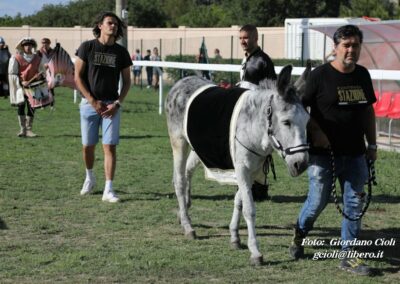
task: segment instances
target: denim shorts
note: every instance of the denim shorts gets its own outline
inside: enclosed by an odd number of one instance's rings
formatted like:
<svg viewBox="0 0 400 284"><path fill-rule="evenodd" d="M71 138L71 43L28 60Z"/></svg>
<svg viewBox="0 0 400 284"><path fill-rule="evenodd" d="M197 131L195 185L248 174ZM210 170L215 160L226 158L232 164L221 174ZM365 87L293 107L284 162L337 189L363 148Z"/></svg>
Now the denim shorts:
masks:
<svg viewBox="0 0 400 284"><path fill-rule="evenodd" d="M102 118L95 110L92 105L88 103L86 99L82 99L80 106L81 135L82 139L82 144L86 146L91 146L97 144L99 140L99 130L101 126L102 132L102 144L109 145L119 145L119 135L120 123L121 109L111 118ZM113 101L103 102L107 104L113 103Z"/></svg>

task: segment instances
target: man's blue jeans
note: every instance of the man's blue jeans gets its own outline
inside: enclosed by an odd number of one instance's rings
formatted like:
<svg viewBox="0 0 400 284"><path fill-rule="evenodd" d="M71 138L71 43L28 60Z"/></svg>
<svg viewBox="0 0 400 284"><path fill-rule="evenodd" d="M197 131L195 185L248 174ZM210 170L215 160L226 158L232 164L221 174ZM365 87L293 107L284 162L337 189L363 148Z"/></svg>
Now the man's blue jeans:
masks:
<svg viewBox="0 0 400 284"><path fill-rule="evenodd" d="M314 223L329 201L332 189L332 165L330 156L318 155L310 155L308 171L309 181L309 191L308 196L300 212L297 225L300 230L306 234L312 229ZM336 176L339 181L343 196L343 211L351 218L355 218L361 213L365 198L364 185L368 177L368 172L366 160L364 155L358 156L341 156L335 157ZM361 226L361 220L353 221L343 218L341 229L341 239L345 241L351 241L358 237ZM351 248L351 246L344 244L341 250L346 250Z"/></svg>

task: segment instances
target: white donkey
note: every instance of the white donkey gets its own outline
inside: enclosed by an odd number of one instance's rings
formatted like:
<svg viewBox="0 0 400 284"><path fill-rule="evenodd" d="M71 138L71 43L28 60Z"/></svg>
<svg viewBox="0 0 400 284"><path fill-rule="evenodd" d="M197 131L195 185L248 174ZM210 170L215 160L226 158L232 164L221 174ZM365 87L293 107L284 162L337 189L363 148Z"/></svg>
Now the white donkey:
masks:
<svg viewBox="0 0 400 284"><path fill-rule="evenodd" d="M285 66L278 77L277 81L269 81L263 82L266 86L257 90L246 90L239 98L237 103L231 103L236 108L231 116L236 116L235 122L229 122L229 150L224 152L232 155L226 160L231 161L238 188L234 201L234 209L232 219L230 224L231 244L233 248L240 248L239 227L241 211L247 224L248 234L248 247L251 253L250 261L251 265L262 265L263 257L259 250L255 230L255 220L256 212L251 190L253 182L262 170L263 164L267 156L271 154L274 149L278 151L286 163L291 175L298 176L307 168L308 156L308 148L306 140L306 126L310 117L302 105L298 96L304 87L304 80L309 71L310 67L303 74L294 85L290 85L292 66ZM205 90L210 89L217 91L222 88L208 86L210 82L198 77L186 77L177 82L170 91L166 101L166 109L168 128L173 154L173 181L179 206L179 218L185 235L190 238L196 237L188 212L190 205L191 177L200 160L207 169L208 158L201 153L204 149L197 151L193 144L198 144L201 149L202 143L209 138L207 130L214 125L201 125L214 112L214 103L209 103L205 110L200 106L192 107L199 109L204 118L199 118L188 113L188 105L193 103L199 94L199 89ZM197 135L201 142L195 142L193 137L188 136L190 125L200 125L204 131ZM224 96L220 94L217 100ZM220 153L217 149L216 156Z"/></svg>

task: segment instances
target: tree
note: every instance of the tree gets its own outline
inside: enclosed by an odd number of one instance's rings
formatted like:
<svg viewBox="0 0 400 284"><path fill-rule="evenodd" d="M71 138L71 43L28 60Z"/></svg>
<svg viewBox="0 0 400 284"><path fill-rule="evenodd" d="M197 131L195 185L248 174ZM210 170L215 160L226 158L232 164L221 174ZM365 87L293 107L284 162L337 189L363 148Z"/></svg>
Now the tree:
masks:
<svg viewBox="0 0 400 284"><path fill-rule="evenodd" d="M128 0L128 21L129 25L140 27L175 27L182 25L193 27L219 27L251 23L257 26L283 26L285 18L322 17L358 17L363 16L378 17L382 19L392 19L400 17L399 5L390 0L257 0ZM24 25L58 27L69 27L78 25L87 27L91 27L96 14L102 11L115 11L115 0L81 0L79 1L71 1L66 5L44 5L41 10L34 15L23 17L20 14L14 17L6 16L0 17L0 26L19 26Z"/></svg>
<svg viewBox="0 0 400 284"><path fill-rule="evenodd" d="M192 9L187 13L180 17L179 17L178 21L179 25L194 27L219 27L227 25L224 11L221 6L215 5L213 4L209 6L201 5L196 7Z"/></svg>
<svg viewBox="0 0 400 284"><path fill-rule="evenodd" d="M137 0L135 1L129 1L128 4L129 17L128 21L130 25L133 25L139 27L166 27L167 17L162 8L163 4L161 0L155 0L151 1L145 0Z"/></svg>
<svg viewBox="0 0 400 284"><path fill-rule="evenodd" d="M191 0L165 0L163 4L163 9L167 17L166 24L166 26L171 27L176 27L179 25L178 22L178 18L185 14L189 12L190 10L191 4L194 2Z"/></svg>
<svg viewBox="0 0 400 284"><path fill-rule="evenodd" d="M379 18L383 20L390 18L387 9L382 1L376 0L351 0L348 5L341 5L340 10L340 17L360 17L364 16L373 17Z"/></svg>

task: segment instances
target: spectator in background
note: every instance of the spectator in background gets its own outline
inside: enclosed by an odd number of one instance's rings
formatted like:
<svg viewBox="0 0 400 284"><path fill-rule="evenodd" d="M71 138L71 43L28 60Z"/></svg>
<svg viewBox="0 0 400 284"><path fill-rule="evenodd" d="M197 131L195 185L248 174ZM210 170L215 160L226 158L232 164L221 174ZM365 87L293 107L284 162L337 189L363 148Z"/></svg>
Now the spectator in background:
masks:
<svg viewBox="0 0 400 284"><path fill-rule="evenodd" d="M222 58L221 53L220 55L220 51L217 47L214 51L214 57L216 62L218 63Z"/></svg>
<svg viewBox="0 0 400 284"><path fill-rule="evenodd" d="M8 73L8 69L9 61L11 57L11 55L3 37L0 37L0 97L4 97L5 98L9 96Z"/></svg>
<svg viewBox="0 0 400 284"><path fill-rule="evenodd" d="M140 85L141 74L142 70L142 66L135 65L132 67L133 77L134 75L134 80L133 80L134 85ZM134 53L131 58L133 60L139 61L142 60L142 56L140 52L140 49L136 49L135 55Z"/></svg>
<svg viewBox="0 0 400 284"><path fill-rule="evenodd" d="M146 66L146 70L147 80L148 85L147 88L151 88L153 79L153 67L150 66ZM146 54L144 57L145 62L146 61L150 61L151 59L151 50L149 49L147 49Z"/></svg>
<svg viewBox="0 0 400 284"><path fill-rule="evenodd" d="M54 53L54 49L52 48L51 47L51 42L49 38L42 38L41 41L41 46L39 50L38 49L38 53L41 57L42 64L43 64L45 68L48 68L48 65L47 65L51 59ZM54 88L50 89L49 87L49 91L53 96L53 102L51 103L51 107L53 107L55 102L54 99L55 94L54 92Z"/></svg>
<svg viewBox="0 0 400 284"><path fill-rule="evenodd" d="M240 29L239 40L244 52L245 52L245 56L242 61L242 69L240 73L240 78L242 82L246 82L251 84L243 84L242 87L246 87L251 88L255 85L258 85L261 80L268 79L276 80L277 76L275 72L274 65L271 59L266 53L262 51L258 44L258 33L257 28L253 25L247 24Z"/></svg>
<svg viewBox="0 0 400 284"><path fill-rule="evenodd" d="M163 70L162 69L162 68L158 66L154 66L156 67L153 67L154 87L156 89L160 88L159 87L159 76L162 75ZM157 47L154 47L153 49L153 53L151 57L151 61L161 61L161 56L160 58L159 52Z"/></svg>
<svg viewBox="0 0 400 284"><path fill-rule="evenodd" d="M49 38L42 38L41 41L41 46L39 49L38 53L42 58L42 62L43 64L47 64L50 60L51 59L54 52L54 51L51 47L51 42Z"/></svg>

